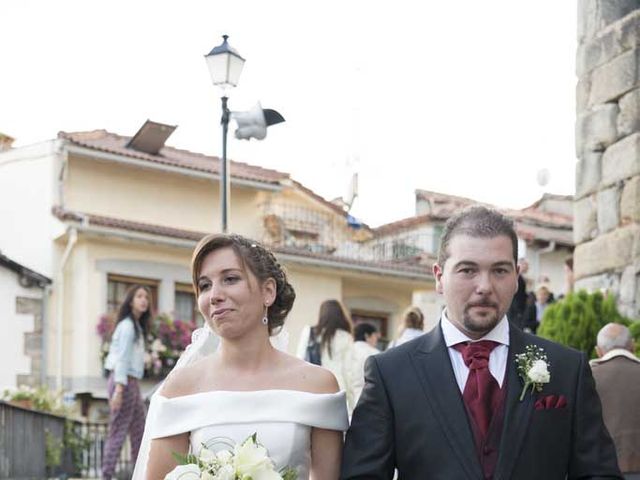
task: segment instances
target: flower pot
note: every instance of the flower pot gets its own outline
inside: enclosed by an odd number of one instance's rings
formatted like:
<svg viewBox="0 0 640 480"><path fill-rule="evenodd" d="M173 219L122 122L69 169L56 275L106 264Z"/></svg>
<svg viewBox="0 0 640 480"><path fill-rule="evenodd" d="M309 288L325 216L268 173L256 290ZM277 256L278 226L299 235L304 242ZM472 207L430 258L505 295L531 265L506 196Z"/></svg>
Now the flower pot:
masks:
<svg viewBox="0 0 640 480"><path fill-rule="evenodd" d="M23 399L21 400L10 400L9 403L13 405L21 408L28 409L32 410L33 408L32 404L32 400L28 399Z"/></svg>

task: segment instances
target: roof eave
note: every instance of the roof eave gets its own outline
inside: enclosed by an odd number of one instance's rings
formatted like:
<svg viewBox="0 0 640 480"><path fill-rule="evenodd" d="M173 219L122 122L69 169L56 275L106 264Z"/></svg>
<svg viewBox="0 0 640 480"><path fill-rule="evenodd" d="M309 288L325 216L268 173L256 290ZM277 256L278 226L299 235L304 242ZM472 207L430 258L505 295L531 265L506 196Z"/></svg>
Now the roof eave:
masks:
<svg viewBox="0 0 640 480"><path fill-rule="evenodd" d="M402 271L395 269L388 269L381 266L351 263L347 260L318 258L295 254L290 252L286 253L273 249L280 260L299 264L344 270L395 277L410 280L428 282L433 282L432 274L412 271ZM177 238L159 234L140 232L117 228L93 225L89 222L71 219L62 219L64 223L75 227L78 232L104 237L112 237L143 242L145 243L189 249L193 249L197 243L196 240Z"/></svg>

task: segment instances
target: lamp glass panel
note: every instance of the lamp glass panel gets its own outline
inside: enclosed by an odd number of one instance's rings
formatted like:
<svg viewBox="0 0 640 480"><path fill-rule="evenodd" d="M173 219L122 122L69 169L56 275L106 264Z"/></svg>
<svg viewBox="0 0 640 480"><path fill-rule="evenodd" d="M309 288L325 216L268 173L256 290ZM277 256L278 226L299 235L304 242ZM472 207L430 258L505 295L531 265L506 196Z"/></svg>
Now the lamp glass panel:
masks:
<svg viewBox="0 0 640 480"><path fill-rule="evenodd" d="M237 86L244 64L244 60L234 55L228 55L228 74L227 83L232 86Z"/></svg>
<svg viewBox="0 0 640 480"><path fill-rule="evenodd" d="M227 66L228 64L228 58L231 54L225 53L224 54L210 55L206 56L207 66L208 66L211 78L214 85L223 85L227 84L228 74Z"/></svg>

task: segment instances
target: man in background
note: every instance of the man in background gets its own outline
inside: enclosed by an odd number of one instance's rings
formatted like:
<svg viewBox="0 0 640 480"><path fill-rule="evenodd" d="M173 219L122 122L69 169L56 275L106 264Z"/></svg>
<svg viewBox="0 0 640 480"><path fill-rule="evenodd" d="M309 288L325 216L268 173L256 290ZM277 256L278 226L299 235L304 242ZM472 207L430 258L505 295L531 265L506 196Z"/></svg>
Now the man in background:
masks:
<svg viewBox="0 0 640 480"><path fill-rule="evenodd" d="M527 259L522 257L518 261L519 272L518 275L518 287L513 299L507 315L510 321L521 329L527 327L529 323L526 319L525 312L527 312L527 306L531 301L527 288L527 283L525 278L529 265Z"/></svg>
<svg viewBox="0 0 640 480"><path fill-rule="evenodd" d="M619 324L609 323L598 332L596 351L599 358L591 361L592 370L596 385L602 404L604 422L612 437L616 446L619 465L626 479L640 480L640 359L633 354L634 349L632 337L628 328Z"/></svg>

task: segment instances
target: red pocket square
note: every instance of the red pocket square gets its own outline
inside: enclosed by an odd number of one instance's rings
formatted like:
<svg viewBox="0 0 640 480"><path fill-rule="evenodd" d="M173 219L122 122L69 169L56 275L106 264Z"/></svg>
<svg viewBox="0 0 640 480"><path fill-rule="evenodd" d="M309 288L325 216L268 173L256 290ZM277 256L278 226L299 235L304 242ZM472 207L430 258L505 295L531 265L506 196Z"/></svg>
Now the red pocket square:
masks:
<svg viewBox="0 0 640 480"><path fill-rule="evenodd" d="M567 405L566 397L563 395L555 396L557 395L550 395L539 398L535 403L533 407L537 410L554 409L558 409L565 408Z"/></svg>

